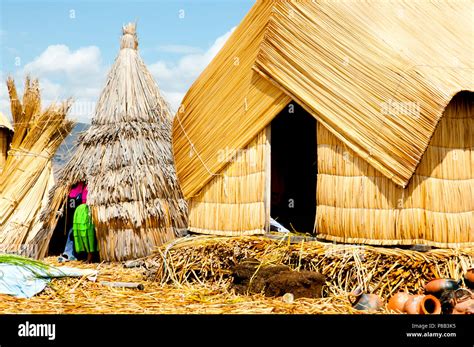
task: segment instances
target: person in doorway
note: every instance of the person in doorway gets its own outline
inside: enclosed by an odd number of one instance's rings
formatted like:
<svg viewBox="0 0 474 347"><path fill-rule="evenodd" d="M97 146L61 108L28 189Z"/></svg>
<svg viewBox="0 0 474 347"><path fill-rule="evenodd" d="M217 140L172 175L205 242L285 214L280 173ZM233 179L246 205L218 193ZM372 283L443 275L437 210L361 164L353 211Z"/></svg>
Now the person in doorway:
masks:
<svg viewBox="0 0 474 347"><path fill-rule="evenodd" d="M76 208L83 203L85 203L87 198L87 188L84 182L80 182L74 185L73 185L68 196L67 203L65 207L65 218L64 222L65 234L67 229L65 249L58 259L58 262L65 262L72 261L77 259L74 249L73 224L73 218Z"/></svg>
<svg viewBox="0 0 474 347"><path fill-rule="evenodd" d="M74 215L73 226L73 230L75 251L78 253L85 252L87 253L87 262L93 262L94 253L98 251L97 242L95 233L95 229L93 224L91 215L89 207L87 204L82 204L77 207Z"/></svg>
<svg viewBox="0 0 474 347"><path fill-rule="evenodd" d="M76 255L75 257L74 247L73 228L70 228L70 229L68 233L65 247L64 251L58 259L58 262L64 262L77 260Z"/></svg>

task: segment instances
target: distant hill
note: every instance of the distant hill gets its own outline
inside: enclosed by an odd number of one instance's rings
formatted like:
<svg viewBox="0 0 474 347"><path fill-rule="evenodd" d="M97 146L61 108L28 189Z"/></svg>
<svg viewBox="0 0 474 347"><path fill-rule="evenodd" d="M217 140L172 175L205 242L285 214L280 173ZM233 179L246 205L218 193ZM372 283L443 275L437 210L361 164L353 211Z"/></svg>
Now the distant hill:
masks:
<svg viewBox="0 0 474 347"><path fill-rule="evenodd" d="M82 123L78 123L74 128L71 133L63 142L57 151L53 159L53 166L55 173L59 169L63 167L69 160L74 152L77 146L78 142L78 137L82 132L87 131L91 124Z"/></svg>

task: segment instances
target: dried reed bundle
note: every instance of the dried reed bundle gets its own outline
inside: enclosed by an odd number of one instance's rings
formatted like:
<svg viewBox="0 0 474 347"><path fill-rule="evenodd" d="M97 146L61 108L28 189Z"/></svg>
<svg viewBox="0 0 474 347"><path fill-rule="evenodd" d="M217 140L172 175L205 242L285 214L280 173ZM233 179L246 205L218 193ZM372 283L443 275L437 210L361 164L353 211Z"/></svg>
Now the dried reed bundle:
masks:
<svg viewBox="0 0 474 347"><path fill-rule="evenodd" d="M51 105L42 111L38 81L26 79L22 103L19 99L13 80L9 78L7 83L15 129L4 170L0 176L0 244L2 252L14 252L27 254L38 246L32 240L38 231L40 212L46 201L47 194L54 182L51 160L62 141L72 130L73 122L65 118L71 104L70 100L58 105Z"/></svg>
<svg viewBox="0 0 474 347"><path fill-rule="evenodd" d="M98 239L101 259L110 261L137 258L150 254L157 246L174 239L177 229L187 227L187 205L180 190L176 176L171 146L171 114L168 106L137 50L138 45L135 24L128 24L123 29L120 52L109 74L108 79L97 104L91 127L79 139L79 146L72 158L59 174L58 181L52 191L47 208L42 215L43 227L41 238L50 240L58 219L56 212L64 205L68 190L78 181L88 181L88 204L90 205ZM47 242L36 257L46 256Z"/></svg>
<svg viewBox="0 0 474 347"><path fill-rule="evenodd" d="M316 242L306 242L291 244L285 240L277 241L262 237L244 237L224 238L200 236L195 238L183 239L171 246L162 249L160 253L146 261L150 269L149 276L162 283L174 283L178 284L211 281L223 281L229 277L231 268L244 259L253 258L265 264L285 264L296 270L310 270L319 272L327 277L327 285L325 289L325 296L335 295L339 297L348 293L358 287L386 298L399 290L407 290L413 293L420 291L425 281L439 277L461 279L466 270L474 264L474 249L453 250L445 249L436 249L424 253L407 250L366 246L344 245Z"/></svg>

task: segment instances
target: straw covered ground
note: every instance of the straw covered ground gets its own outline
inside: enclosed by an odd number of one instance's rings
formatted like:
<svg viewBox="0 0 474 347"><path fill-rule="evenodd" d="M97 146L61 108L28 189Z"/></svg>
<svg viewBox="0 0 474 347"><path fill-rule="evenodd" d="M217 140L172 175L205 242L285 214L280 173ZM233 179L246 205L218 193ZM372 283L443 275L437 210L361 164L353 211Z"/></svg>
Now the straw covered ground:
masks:
<svg viewBox="0 0 474 347"><path fill-rule="evenodd" d="M454 250L433 250L426 252L364 246L339 245L317 242L305 242L291 243L286 240L274 240L264 237L245 237L233 238L201 236L180 239L162 248L153 256L137 262L141 266L134 268L125 268L122 263L84 264L80 262L70 262L69 266L98 269L99 273L96 283L85 279L55 279L44 292L30 299L20 299L2 296L0 302L0 313L59 313L166 314L170 313L197 314L267 314L272 313L281 314L364 313L354 310L350 305L348 293L359 285L366 290L381 295L386 301L392 292L407 288L412 293L419 291L424 281L437 277L448 277L460 279L467 268L474 266L474 249ZM319 271L327 277L323 299L296 299L292 302L286 302L279 298L267 298L260 294L250 295L237 295L230 287L230 269L241 260L250 258L258 259L264 264L286 264L293 268ZM101 281L135 282L144 284L145 290L112 288L101 285ZM47 258L46 263L57 265L55 258ZM390 313L385 309L380 313Z"/></svg>
<svg viewBox="0 0 474 347"><path fill-rule="evenodd" d="M44 292L30 299L19 299L5 295L0 295L0 314L20 313L35 314L272 314L341 313L356 312L343 301L337 302L334 298L316 299L298 299L293 303L286 303L280 298L267 298L262 295L240 296L229 291L227 282L204 284L197 283L184 285L162 285L158 282L146 281L140 269L125 269L121 263L99 264L88 265L80 262L72 262L67 265L81 268L98 269L99 273L97 282L92 282L85 279L70 278L66 279L54 279ZM123 281L138 282L144 284L144 290L112 288L101 285L99 281ZM54 258L49 258L45 261L51 264L58 265Z"/></svg>

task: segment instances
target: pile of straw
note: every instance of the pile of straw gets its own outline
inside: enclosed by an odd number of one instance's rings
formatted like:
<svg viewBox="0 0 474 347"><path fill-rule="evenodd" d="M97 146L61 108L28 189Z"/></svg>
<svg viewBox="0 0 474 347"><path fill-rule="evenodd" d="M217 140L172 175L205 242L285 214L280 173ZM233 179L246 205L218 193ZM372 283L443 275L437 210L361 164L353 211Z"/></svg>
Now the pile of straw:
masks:
<svg viewBox="0 0 474 347"><path fill-rule="evenodd" d="M412 293L418 293L426 281L439 277L461 279L466 270L474 265L474 248L461 250L439 249L422 252L392 248L385 248L366 246L342 245L312 241L293 244L285 240L277 241L262 237L247 237L225 238L201 236L183 239L164 249L157 255L147 260L147 264L150 269L149 276L162 283L198 283L227 281L230 276L232 267L244 259L252 258L260 261L264 264L285 264L296 270L307 270L318 271L327 277L327 284L324 290L325 296L336 296L345 295L359 287L365 291L375 293L386 299L398 290L407 290Z"/></svg>
<svg viewBox="0 0 474 347"><path fill-rule="evenodd" d="M63 140L70 132L74 124L65 117L71 105L70 99L58 105L53 104L42 111L38 81L27 78L24 90L23 101L20 100L13 80L9 78L7 82L15 131L12 140L5 165L0 177L0 247L2 252L28 253L38 245L33 241L39 230L39 218L40 212L46 201L47 194L54 182L51 160Z"/></svg>
<svg viewBox="0 0 474 347"><path fill-rule="evenodd" d="M20 299L5 295L0 295L0 314L7 314L170 314L285 314L358 313L350 305L345 297L335 297L319 299L296 299L293 303L285 302L280 298L268 298L260 294L254 295L237 295L229 289L227 283L223 282L208 284L197 283L178 285L162 285L157 282L144 281L141 269L126 269L120 263L96 264L85 264L77 261L68 263L68 266L98 270L99 274L96 282L92 282L84 278L79 279L75 278L54 279L43 292L29 299ZM107 287L100 284L101 281L142 283L144 287L143 291L128 289ZM59 265L54 258L46 258L46 263L53 265Z"/></svg>
<svg viewBox="0 0 474 347"><path fill-rule="evenodd" d="M276 241L261 237L221 238L200 236L182 239L163 248L160 254L144 259L145 268L126 268L120 263L85 264L77 261L71 262L67 266L99 270L96 283L83 278L54 279L45 291L30 299L19 299L8 296L0 296L0 313L73 314L273 314L349 314L366 313L352 308L348 296L349 291L360 285L382 296L386 302L390 293L406 287L413 292L420 290L421 282L437 276L459 278L466 268L474 264L474 249L467 249L463 251L445 250L434 250L424 253L405 250L368 247L342 246L312 242L290 244L286 241ZM329 277L323 298L317 299L302 298L287 302L281 298L268 298L261 294L237 295L230 287L230 268L239 261L252 256L266 263L285 263L296 269L310 269L320 271ZM144 291L103 286L101 281L142 283ZM54 258L46 258L46 264L59 265ZM385 306L379 313L392 313ZM151 279L147 281L144 272Z"/></svg>

